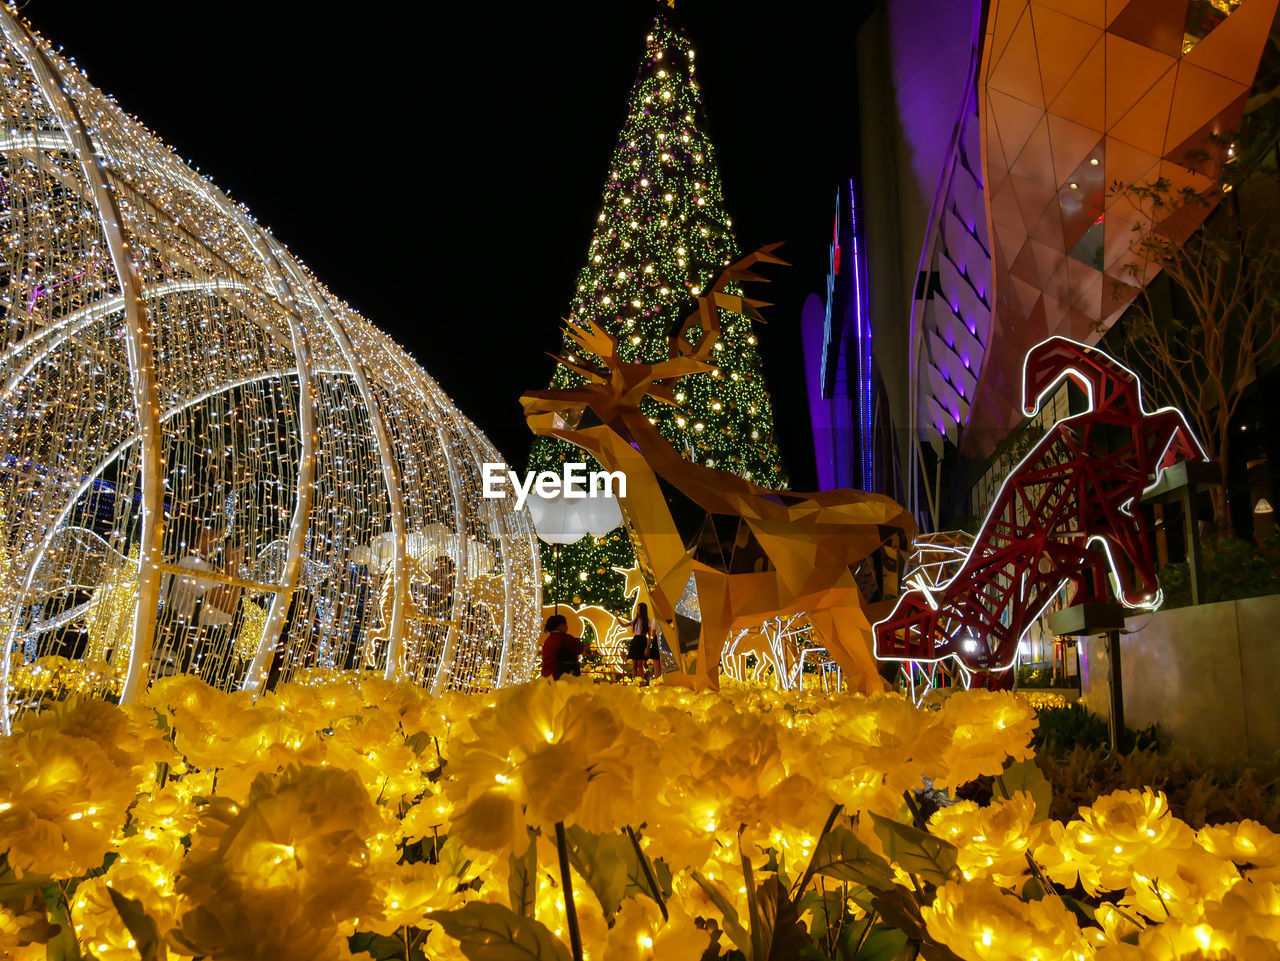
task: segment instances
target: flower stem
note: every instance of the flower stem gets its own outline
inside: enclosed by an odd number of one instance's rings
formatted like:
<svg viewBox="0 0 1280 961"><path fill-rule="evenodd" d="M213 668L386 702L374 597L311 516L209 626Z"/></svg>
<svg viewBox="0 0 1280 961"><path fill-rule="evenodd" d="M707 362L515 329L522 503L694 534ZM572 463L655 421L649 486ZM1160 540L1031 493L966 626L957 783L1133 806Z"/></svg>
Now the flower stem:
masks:
<svg viewBox="0 0 1280 961"><path fill-rule="evenodd" d="M761 959L762 949L762 924L754 881L753 867L743 848L742 841L743 826L738 830L738 846L747 899L753 961Z"/></svg>
<svg viewBox="0 0 1280 961"><path fill-rule="evenodd" d="M571 945L574 961L583 961L583 951L573 894L566 835L563 821L555 823L556 837L564 900Z"/></svg>
<svg viewBox="0 0 1280 961"><path fill-rule="evenodd" d="M912 817L915 827L923 831L928 832L928 827L922 816L921 812L910 791L906 790L904 793L904 799Z"/></svg>
<svg viewBox="0 0 1280 961"><path fill-rule="evenodd" d="M636 853L647 882L661 911L664 921L669 920L667 907L652 870L649 860L641 848L636 835L631 826L627 825L625 829Z"/></svg>
<svg viewBox="0 0 1280 961"><path fill-rule="evenodd" d="M868 938L878 916L878 911L873 907L867 918L867 923L860 937L852 956L856 958L860 953Z"/></svg>

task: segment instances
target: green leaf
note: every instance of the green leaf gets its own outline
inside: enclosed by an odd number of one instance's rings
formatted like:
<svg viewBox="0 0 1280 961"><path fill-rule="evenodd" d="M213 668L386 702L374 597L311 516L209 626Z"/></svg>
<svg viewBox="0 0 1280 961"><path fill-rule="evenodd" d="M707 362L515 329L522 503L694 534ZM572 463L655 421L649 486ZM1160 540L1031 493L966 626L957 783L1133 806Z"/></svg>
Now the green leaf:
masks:
<svg viewBox="0 0 1280 961"><path fill-rule="evenodd" d="M455 837L449 836L439 845L438 858L438 863L447 869L448 876L457 877L461 881L465 881L467 871L471 864L470 860L465 856L461 842Z"/></svg>
<svg viewBox="0 0 1280 961"><path fill-rule="evenodd" d="M1036 901L1041 900L1047 896L1047 891L1037 877L1031 877L1024 883L1021 893L1022 900L1027 901Z"/></svg>
<svg viewBox="0 0 1280 961"><path fill-rule="evenodd" d="M891 961L902 953L907 943L907 935L899 929L882 925L876 925L867 937L860 950L855 955L845 955L852 961Z"/></svg>
<svg viewBox="0 0 1280 961"><path fill-rule="evenodd" d="M1033 821L1037 822L1048 818L1052 799L1052 789L1050 783L1032 758L1015 764L1004 771L1000 778L1008 798L1020 790L1029 791L1035 803L1036 813Z"/></svg>
<svg viewBox="0 0 1280 961"><path fill-rule="evenodd" d="M920 957L926 961L965 961L944 945L932 940L926 936L920 946Z"/></svg>
<svg viewBox="0 0 1280 961"><path fill-rule="evenodd" d="M886 923L901 930L911 939L920 940L925 937L925 923L913 892L899 885L895 885L891 890L877 893L873 901L873 906Z"/></svg>
<svg viewBox="0 0 1280 961"><path fill-rule="evenodd" d="M757 887L757 901L759 909L760 928L758 941L760 945L760 961L790 961L806 946L813 943L799 921L798 912L778 878L774 875Z"/></svg>
<svg viewBox="0 0 1280 961"><path fill-rule="evenodd" d="M145 910L139 901L125 897L113 888L108 888L109 895L117 911L133 939L142 961L167 961L167 950L154 920Z"/></svg>
<svg viewBox="0 0 1280 961"><path fill-rule="evenodd" d="M933 884L940 886L956 875L957 850L952 844L914 827L871 812L875 825L874 830L882 842L889 857L905 871Z"/></svg>
<svg viewBox="0 0 1280 961"><path fill-rule="evenodd" d="M46 961L81 961L82 957L78 941L75 937L67 903L61 888L56 884L49 884L42 892L46 905L49 921L60 928L59 932L46 943Z"/></svg>
<svg viewBox="0 0 1280 961"><path fill-rule="evenodd" d="M893 869L880 855L873 851L848 828L836 827L823 836L813 856L814 872L842 881L881 890L893 887Z"/></svg>
<svg viewBox="0 0 1280 961"><path fill-rule="evenodd" d="M508 881L509 903L512 910L526 917L533 918L537 887L537 857L535 840L531 835L529 844L524 856L518 858L513 854L509 855L509 877Z"/></svg>
<svg viewBox="0 0 1280 961"><path fill-rule="evenodd" d="M566 826L566 837L571 865L588 884L599 901L606 919L610 923L625 898L637 895L651 896L635 851L629 839L621 834L597 835L576 826Z"/></svg>
<svg viewBox="0 0 1280 961"><path fill-rule="evenodd" d="M419 731L405 739L405 744L417 755L421 755L432 743L433 737L429 732L423 731Z"/></svg>
<svg viewBox="0 0 1280 961"><path fill-rule="evenodd" d="M555 939L547 928L535 920L524 917L499 904L472 901L457 910L431 912L428 917L442 927L447 935L458 941L463 954L472 961L570 961L571 956L567 947Z"/></svg>
<svg viewBox="0 0 1280 961"><path fill-rule="evenodd" d="M796 907L798 914L803 915L808 912L812 918L809 927L811 936L817 940L825 937L829 929L837 924L843 919L845 912L844 894L840 889L822 892L813 888L806 892L797 903Z"/></svg>
<svg viewBox="0 0 1280 961"><path fill-rule="evenodd" d="M651 861L655 878L658 884L660 890L665 898L671 898L673 891L673 883L672 874L670 869L663 859L654 857Z"/></svg>
<svg viewBox="0 0 1280 961"><path fill-rule="evenodd" d="M389 961L403 957L404 945L403 941L393 937L371 933L359 932L348 939L349 947L352 953L367 953L376 961Z"/></svg>
<svg viewBox="0 0 1280 961"><path fill-rule="evenodd" d="M0 903L22 900L33 891L43 889L51 883L51 877L47 875L40 875L28 873L24 875L22 879L16 879L11 874L0 876Z"/></svg>
<svg viewBox="0 0 1280 961"><path fill-rule="evenodd" d="M752 947L750 935L742 925L735 909L715 886L698 871L692 871L691 876L721 912L723 923L723 930L738 949L746 955L748 961L752 961Z"/></svg>

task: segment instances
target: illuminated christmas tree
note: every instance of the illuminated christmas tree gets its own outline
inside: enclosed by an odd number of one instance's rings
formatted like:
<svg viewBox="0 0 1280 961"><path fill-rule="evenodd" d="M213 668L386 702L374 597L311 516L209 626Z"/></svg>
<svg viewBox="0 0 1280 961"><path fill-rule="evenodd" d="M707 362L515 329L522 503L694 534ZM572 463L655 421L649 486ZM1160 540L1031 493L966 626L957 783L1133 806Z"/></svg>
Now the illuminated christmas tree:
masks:
<svg viewBox="0 0 1280 961"><path fill-rule="evenodd" d="M668 357L668 338L694 307L692 296L739 253L724 206L721 185L695 73L694 51L667 11L659 12L647 37L645 52L614 153L586 263L578 278L568 320L583 325L592 320L617 336L626 359L650 362ZM764 486L785 487L785 477L773 436L772 411L757 340L748 319L725 312L722 316L722 335L714 350L719 369L683 378L675 390L679 409L649 401L646 411L667 438L693 462L734 473ZM599 604L617 613L629 609L624 578L612 569L633 566L634 556L627 533L619 530L600 542L590 538L562 548L558 562L544 549L545 603ZM531 469L559 471L561 463L587 460L585 453L566 442L539 438L532 449ZM574 386L577 375L559 366L550 385L555 388Z"/></svg>

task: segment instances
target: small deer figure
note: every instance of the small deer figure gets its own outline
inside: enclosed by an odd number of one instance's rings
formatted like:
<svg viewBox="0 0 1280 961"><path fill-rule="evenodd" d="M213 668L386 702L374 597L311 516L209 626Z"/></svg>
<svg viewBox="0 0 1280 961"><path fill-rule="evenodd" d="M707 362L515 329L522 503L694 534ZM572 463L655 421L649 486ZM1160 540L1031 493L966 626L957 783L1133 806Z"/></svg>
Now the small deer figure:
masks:
<svg viewBox="0 0 1280 961"><path fill-rule="evenodd" d="M729 282L763 280L748 268L759 262L782 263L769 245L722 271L697 298L698 307L670 340L670 358L657 363L633 363L619 357L617 340L594 322L584 328L569 323L566 334L582 353L554 358L585 379L580 387L525 392L521 399L532 432L571 441L609 470L625 473L626 496L619 499L654 611L680 667L669 679L699 689L718 688L721 653L731 633L754 627L771 618L802 613L848 677L851 689L874 692L886 687L873 654L871 624L890 610L896 596L898 558L916 532L911 514L887 496L844 490L805 494L762 488L734 474L687 462L640 409L645 395L674 406L673 383L686 375L714 370L711 353L720 333L720 309L758 320L760 303L726 292ZM697 507L691 516L701 524L678 524L661 481Z"/></svg>

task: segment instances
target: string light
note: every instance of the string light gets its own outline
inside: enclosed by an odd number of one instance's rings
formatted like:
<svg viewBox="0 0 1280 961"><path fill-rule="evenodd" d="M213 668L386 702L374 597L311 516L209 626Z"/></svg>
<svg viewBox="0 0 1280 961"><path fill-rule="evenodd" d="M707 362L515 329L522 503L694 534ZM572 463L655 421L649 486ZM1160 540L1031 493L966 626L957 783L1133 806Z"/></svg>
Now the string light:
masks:
<svg viewBox="0 0 1280 961"><path fill-rule="evenodd" d="M0 148L0 211L5 219L3 315L3 441L0 448L0 649L1 726L45 695L121 693L131 665L157 676L192 672L224 690L292 677L305 667L374 670L442 688L481 689L532 673L539 622L539 558L530 522L506 502L481 501L480 462L502 458L406 352L335 297L246 212L180 159L7 12L0 12L6 137ZM161 492L160 507L147 514L144 485Z"/></svg>

